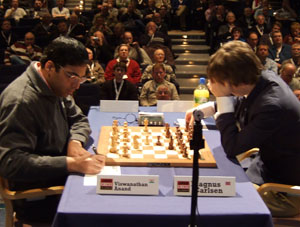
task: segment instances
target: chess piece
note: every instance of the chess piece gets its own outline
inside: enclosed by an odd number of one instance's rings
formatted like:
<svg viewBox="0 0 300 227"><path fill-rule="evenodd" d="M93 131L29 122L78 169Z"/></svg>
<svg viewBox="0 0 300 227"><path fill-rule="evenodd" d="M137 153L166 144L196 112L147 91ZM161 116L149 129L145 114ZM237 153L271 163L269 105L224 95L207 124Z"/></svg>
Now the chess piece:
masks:
<svg viewBox="0 0 300 227"><path fill-rule="evenodd" d="M145 144L147 145L151 144L149 142L149 135L147 133L146 138Z"/></svg>
<svg viewBox="0 0 300 227"><path fill-rule="evenodd" d="M118 120L113 120L113 126L118 126Z"/></svg>
<svg viewBox="0 0 300 227"><path fill-rule="evenodd" d="M186 122L185 127L185 132L188 132L189 130L189 124L190 123Z"/></svg>
<svg viewBox="0 0 300 227"><path fill-rule="evenodd" d="M138 138L140 137L138 135L134 135L133 140L134 149L138 149L139 147Z"/></svg>
<svg viewBox="0 0 300 227"><path fill-rule="evenodd" d="M168 123L165 124L166 138L170 138L171 134L170 132L170 128Z"/></svg>
<svg viewBox="0 0 300 227"><path fill-rule="evenodd" d="M128 152L129 146L128 148L127 143L124 143L123 148L122 146L123 152L123 157L129 158L129 153Z"/></svg>
<svg viewBox="0 0 300 227"><path fill-rule="evenodd" d="M148 125L149 121L148 123L148 118L145 118L144 121L144 132L148 132Z"/></svg>
<svg viewBox="0 0 300 227"><path fill-rule="evenodd" d="M161 146L162 144L160 141L160 136L157 136L157 140L156 144L157 146Z"/></svg>
<svg viewBox="0 0 300 227"><path fill-rule="evenodd" d="M117 138L113 137L111 139L111 145L110 152L113 153L117 153L117 146L116 148L117 144L116 139Z"/></svg>
<svg viewBox="0 0 300 227"><path fill-rule="evenodd" d="M174 143L173 138L171 135L170 138L168 149L170 150L174 150Z"/></svg>

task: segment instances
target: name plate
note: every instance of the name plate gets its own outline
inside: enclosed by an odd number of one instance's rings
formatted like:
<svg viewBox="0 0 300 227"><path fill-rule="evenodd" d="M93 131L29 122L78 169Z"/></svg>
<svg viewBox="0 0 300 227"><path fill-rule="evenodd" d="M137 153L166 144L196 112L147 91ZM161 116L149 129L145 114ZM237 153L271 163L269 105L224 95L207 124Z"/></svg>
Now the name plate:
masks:
<svg viewBox="0 0 300 227"><path fill-rule="evenodd" d="M231 196L236 196L235 181L236 181L235 177L212 176L200 176L198 182L198 196L224 196L222 197ZM192 176L174 176L174 195L179 196L191 196L192 192Z"/></svg>
<svg viewBox="0 0 300 227"><path fill-rule="evenodd" d="M97 188L96 192L99 194L121 194L142 195L158 195L159 191L159 175L98 175L97 180Z"/></svg>
<svg viewBox="0 0 300 227"><path fill-rule="evenodd" d="M134 112L138 112L138 109L139 105L138 101L119 100L100 100L100 111L103 112L130 112L128 113Z"/></svg>

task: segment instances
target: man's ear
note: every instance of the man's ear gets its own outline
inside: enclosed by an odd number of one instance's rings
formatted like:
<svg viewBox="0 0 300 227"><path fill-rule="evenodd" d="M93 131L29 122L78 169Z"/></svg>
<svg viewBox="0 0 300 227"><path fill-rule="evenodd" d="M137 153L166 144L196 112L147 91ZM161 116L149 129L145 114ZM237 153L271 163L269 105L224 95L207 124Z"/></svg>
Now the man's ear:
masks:
<svg viewBox="0 0 300 227"><path fill-rule="evenodd" d="M53 62L49 60L49 62L48 60L45 64L45 69L47 72L51 72L49 71L53 70L53 67L55 70L55 66Z"/></svg>

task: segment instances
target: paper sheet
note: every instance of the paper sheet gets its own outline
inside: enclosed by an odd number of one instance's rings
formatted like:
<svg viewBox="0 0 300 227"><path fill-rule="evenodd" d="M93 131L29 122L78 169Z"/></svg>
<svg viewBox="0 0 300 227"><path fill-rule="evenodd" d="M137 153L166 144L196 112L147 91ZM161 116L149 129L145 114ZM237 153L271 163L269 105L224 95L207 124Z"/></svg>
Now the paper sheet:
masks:
<svg viewBox="0 0 300 227"><path fill-rule="evenodd" d="M121 170L120 166L105 166L99 174L100 175L121 175ZM96 186L97 184L97 174L95 175L91 175L87 174L84 176L84 180L83 185L86 186Z"/></svg>

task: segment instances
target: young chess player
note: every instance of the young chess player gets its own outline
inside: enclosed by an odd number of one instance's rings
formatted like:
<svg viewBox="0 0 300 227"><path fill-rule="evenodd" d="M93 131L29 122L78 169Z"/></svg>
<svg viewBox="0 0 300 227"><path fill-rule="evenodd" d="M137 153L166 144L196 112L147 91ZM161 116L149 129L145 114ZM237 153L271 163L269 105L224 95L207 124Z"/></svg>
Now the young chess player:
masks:
<svg viewBox="0 0 300 227"><path fill-rule="evenodd" d="M285 82L271 71L262 71L263 66L258 58L251 49L248 44L240 41L233 41L227 43L218 50L210 59L208 64L207 73L209 81L208 86L210 90L216 97L217 109L213 103L207 103L199 106L196 110L202 112L205 117L215 114L216 124L221 134L221 143L228 158L232 158L252 148L259 148L259 153L252 162L246 173L251 181L255 184L259 185L269 182L296 185L300 185L300 103ZM263 198L267 205L271 211L273 216L292 216L299 213L300 202L300 198L289 194L272 191L265 194ZM186 114L186 121L190 122L193 110L189 110Z"/></svg>

